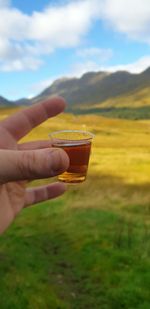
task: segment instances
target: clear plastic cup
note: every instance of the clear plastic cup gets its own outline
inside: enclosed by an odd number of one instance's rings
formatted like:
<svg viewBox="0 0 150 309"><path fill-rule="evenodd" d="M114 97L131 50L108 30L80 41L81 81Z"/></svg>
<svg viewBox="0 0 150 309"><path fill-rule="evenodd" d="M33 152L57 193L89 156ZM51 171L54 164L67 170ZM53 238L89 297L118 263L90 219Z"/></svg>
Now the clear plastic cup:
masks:
<svg viewBox="0 0 150 309"><path fill-rule="evenodd" d="M52 147L61 148L65 151L69 157L70 161L70 164L68 170L58 176L58 180L63 182L70 183L79 183L85 181L87 174L88 167L91 150L92 142L92 140L94 136L92 133L84 131L72 130L62 130L64 131L51 132L53 133L49 134L51 140L52 146Z"/></svg>

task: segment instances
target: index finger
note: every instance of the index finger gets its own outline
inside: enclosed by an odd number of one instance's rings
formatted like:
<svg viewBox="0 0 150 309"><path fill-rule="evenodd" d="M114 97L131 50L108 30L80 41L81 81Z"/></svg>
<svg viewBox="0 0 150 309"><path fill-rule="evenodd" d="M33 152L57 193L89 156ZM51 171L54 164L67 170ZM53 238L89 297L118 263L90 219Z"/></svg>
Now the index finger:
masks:
<svg viewBox="0 0 150 309"><path fill-rule="evenodd" d="M63 99L58 97L59 98L54 98L46 100L40 103L34 105L30 107L18 112L2 121L0 125L1 126L7 130L11 135L17 141L31 131L32 129L40 124L49 118L54 116L60 113L64 110L66 104L64 100Z"/></svg>

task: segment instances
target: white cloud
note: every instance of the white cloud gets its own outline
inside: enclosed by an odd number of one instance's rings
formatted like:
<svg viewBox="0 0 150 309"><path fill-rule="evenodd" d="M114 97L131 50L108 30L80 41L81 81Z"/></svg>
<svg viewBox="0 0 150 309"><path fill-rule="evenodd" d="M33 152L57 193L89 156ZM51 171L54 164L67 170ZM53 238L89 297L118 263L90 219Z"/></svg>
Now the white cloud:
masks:
<svg viewBox="0 0 150 309"><path fill-rule="evenodd" d="M106 22L115 30L122 33L126 34L129 38L137 40L143 42L150 43L150 30L149 32L150 26L150 1L148 0L104 0L103 3L103 8L101 12L101 18Z"/></svg>
<svg viewBox="0 0 150 309"><path fill-rule="evenodd" d="M55 7L48 7L45 11L41 13L37 12L33 13L31 21L29 37L33 39L49 42L54 47L76 46L79 42L81 38L88 30L91 25L92 19L95 15L95 11L90 0L83 0L81 1L73 1L63 6Z"/></svg>
<svg viewBox="0 0 150 309"><path fill-rule="evenodd" d="M13 43L8 40L4 39L0 39L0 69L3 71L16 71L29 70L35 70L42 64L42 60L41 60L34 56L36 56L36 48L29 46L26 44L22 45L19 43Z"/></svg>
<svg viewBox="0 0 150 309"><path fill-rule="evenodd" d="M0 38L1 44L0 48L1 60L0 70L4 70L6 68L12 70L24 69L26 61L24 61L22 53L26 54L26 58L33 59L33 53L37 58L35 60L37 67L41 65L40 56L45 54L49 54L56 48L74 47L79 44L82 38L89 29L92 23L93 18L96 16L96 7L93 5L91 0L82 0L78 1L74 1L57 6L51 5L41 12L33 12L30 16L14 8L7 6L10 2L6 1L0 1ZM24 65L16 65L16 59L14 65L10 63L10 57L6 56L10 55L12 50L17 50L17 60L21 63L22 60ZM27 68L34 69L35 65L32 66L32 62L30 60L31 66L28 65ZM28 50L24 43L28 41Z"/></svg>
<svg viewBox="0 0 150 309"><path fill-rule="evenodd" d="M34 70L35 70L43 63L42 60L35 59L28 57L23 57L22 59L14 60L0 65L1 70L5 72L16 71Z"/></svg>
<svg viewBox="0 0 150 309"><path fill-rule="evenodd" d="M7 8L0 7L0 17L1 15L0 22L0 38L6 38L10 40L24 41L22 40L27 39L28 39L28 34L30 27L31 17L29 17L29 16L14 8L9 7Z"/></svg>
<svg viewBox="0 0 150 309"><path fill-rule="evenodd" d="M112 66L104 65L100 65L99 63L92 61L85 61L81 63L75 63L68 74L65 75L68 77L81 77L84 73L94 71L92 72L104 71L111 72L122 71L127 71L131 73L140 73L147 69L149 66L150 68L150 55L148 55L138 59L138 60L132 63L124 64L120 64Z"/></svg>
<svg viewBox="0 0 150 309"><path fill-rule="evenodd" d="M89 61L79 62L74 64L70 70L70 71L67 75L67 77L79 77L85 73L88 72L95 71L93 72L99 71L101 67L98 63L94 61L88 60Z"/></svg>
<svg viewBox="0 0 150 309"><path fill-rule="evenodd" d="M109 72L114 72L119 70L123 70L133 73L140 73L147 69L149 66L150 68L150 55L149 55L142 57L136 61L135 62L123 65L122 64L113 66L101 67L102 70L111 71Z"/></svg>
<svg viewBox="0 0 150 309"><path fill-rule="evenodd" d="M13 70L36 69L43 63L41 59L45 54L49 54L58 48L76 47L80 45L84 36L90 29L94 21L98 19L101 20L108 25L115 31L122 33L133 39L150 44L150 0L79 0L65 1L58 5L51 4L44 9L43 11L39 12L34 11L32 14L28 15L11 6L10 0L0 0L0 70ZM84 50L85 54L92 54L98 57L103 57L103 50Z"/></svg>
<svg viewBox="0 0 150 309"><path fill-rule="evenodd" d="M0 0L0 7L8 7L10 4L10 0Z"/></svg>
<svg viewBox="0 0 150 309"><path fill-rule="evenodd" d="M101 48L91 47L90 48L86 48L80 49L77 51L77 55L80 57L85 58L95 58L102 63L108 60L112 57L113 53L112 49L105 49Z"/></svg>

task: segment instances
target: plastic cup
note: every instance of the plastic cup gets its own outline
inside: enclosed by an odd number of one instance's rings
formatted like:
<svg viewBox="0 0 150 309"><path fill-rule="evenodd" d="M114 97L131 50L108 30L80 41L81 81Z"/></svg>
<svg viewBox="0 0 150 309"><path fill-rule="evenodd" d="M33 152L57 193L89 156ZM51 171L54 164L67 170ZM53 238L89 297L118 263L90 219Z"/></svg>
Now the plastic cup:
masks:
<svg viewBox="0 0 150 309"><path fill-rule="evenodd" d="M70 164L68 170L58 176L58 180L67 183L80 183L84 181L85 181L87 174L88 167L91 150L92 142L92 140L94 136L92 133L84 131L72 130L65 130L61 131L53 132L48 136L50 136L52 147L61 148L65 151L69 157L70 160Z"/></svg>

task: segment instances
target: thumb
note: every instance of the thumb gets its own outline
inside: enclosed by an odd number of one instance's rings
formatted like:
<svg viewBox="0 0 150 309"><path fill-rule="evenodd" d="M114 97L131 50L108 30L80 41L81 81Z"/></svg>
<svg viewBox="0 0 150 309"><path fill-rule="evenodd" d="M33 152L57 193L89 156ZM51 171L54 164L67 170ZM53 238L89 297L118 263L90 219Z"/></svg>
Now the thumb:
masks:
<svg viewBox="0 0 150 309"><path fill-rule="evenodd" d="M53 148L48 149L23 151L9 150L0 150L0 183L5 183L10 181L23 180L31 180L41 178L45 178L55 176L62 173L68 168L69 164L69 159L66 153L61 149Z"/></svg>

